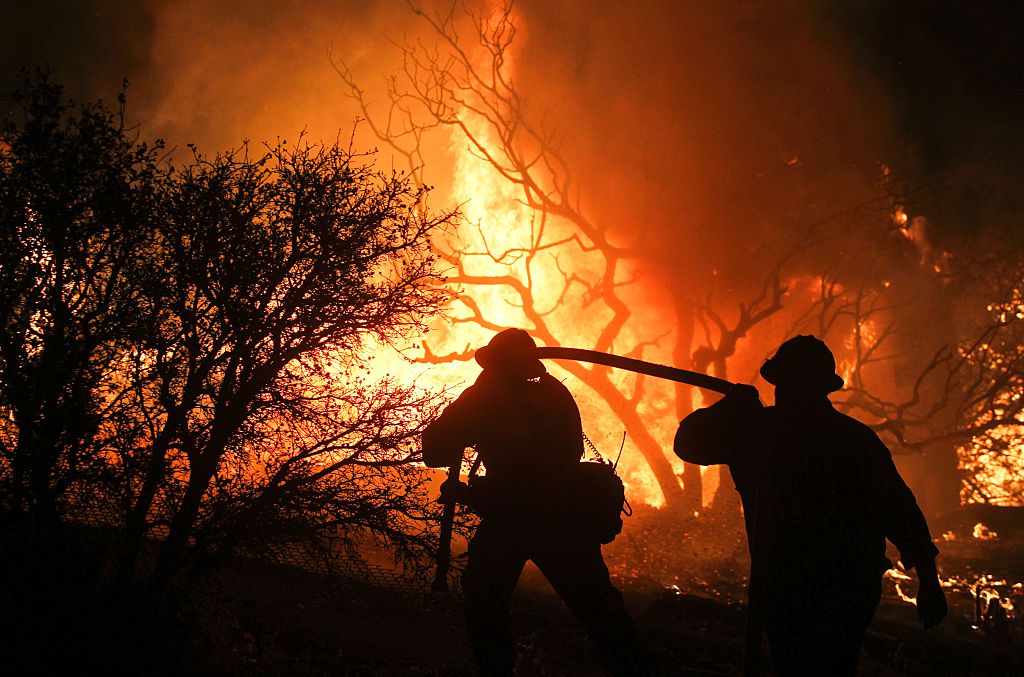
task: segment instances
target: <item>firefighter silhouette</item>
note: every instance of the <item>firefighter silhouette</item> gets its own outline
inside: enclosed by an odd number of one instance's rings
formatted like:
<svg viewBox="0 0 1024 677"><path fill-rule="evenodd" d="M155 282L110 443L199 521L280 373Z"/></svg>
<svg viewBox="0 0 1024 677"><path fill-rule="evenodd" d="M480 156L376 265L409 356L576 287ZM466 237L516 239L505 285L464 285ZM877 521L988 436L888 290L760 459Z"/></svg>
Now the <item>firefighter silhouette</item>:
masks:
<svg viewBox="0 0 1024 677"><path fill-rule="evenodd" d="M869 427L835 410L827 396L843 386L843 379L835 373L835 357L822 341L812 336L798 336L783 343L761 369L761 375L775 387L775 406L762 407L755 387L738 384L713 406L693 412L680 423L673 448L682 459L699 464L727 464L742 501L751 558L750 602L752 618L766 633L774 665L780 675L855 675L862 639L880 600L882 573L892 565L885 557L885 539L897 545L904 567L915 568L919 579L918 614L926 628L936 625L946 614L946 602L937 577L935 561L938 551L932 542L924 516L893 463L890 452Z"/></svg>
<svg viewBox="0 0 1024 677"><path fill-rule="evenodd" d="M644 652L618 590L612 585L598 539L589 536L561 499L584 452L580 412L571 394L535 357L536 344L525 331L512 328L499 333L474 355L483 370L478 379L425 430L422 437L423 459L429 467L446 467L459 462L466 447L475 446L487 474L473 491L481 494L474 503L482 521L471 541L462 583L469 640L483 675L511 675L516 659L510 609L511 596L525 563L531 559L584 626L603 664L615 674L648 674Z"/></svg>

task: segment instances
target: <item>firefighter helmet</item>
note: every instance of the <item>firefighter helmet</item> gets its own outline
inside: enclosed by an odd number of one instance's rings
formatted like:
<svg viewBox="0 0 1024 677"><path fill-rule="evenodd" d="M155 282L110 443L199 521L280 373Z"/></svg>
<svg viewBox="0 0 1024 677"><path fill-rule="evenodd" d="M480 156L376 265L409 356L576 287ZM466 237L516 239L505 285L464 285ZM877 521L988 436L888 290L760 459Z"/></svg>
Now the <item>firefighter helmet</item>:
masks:
<svg viewBox="0 0 1024 677"><path fill-rule="evenodd" d="M537 345L526 331L519 329L507 329L496 334L487 345L478 349L475 354L476 361L486 370L515 374L530 378L536 378L546 373L546 369L536 356Z"/></svg>
<svg viewBox="0 0 1024 677"><path fill-rule="evenodd" d="M761 377L775 386L791 387L828 393L838 390L845 384L843 380L836 372L836 362L833 354L823 341L812 335L799 335L784 342L778 349L773 357L766 361L760 370Z"/></svg>

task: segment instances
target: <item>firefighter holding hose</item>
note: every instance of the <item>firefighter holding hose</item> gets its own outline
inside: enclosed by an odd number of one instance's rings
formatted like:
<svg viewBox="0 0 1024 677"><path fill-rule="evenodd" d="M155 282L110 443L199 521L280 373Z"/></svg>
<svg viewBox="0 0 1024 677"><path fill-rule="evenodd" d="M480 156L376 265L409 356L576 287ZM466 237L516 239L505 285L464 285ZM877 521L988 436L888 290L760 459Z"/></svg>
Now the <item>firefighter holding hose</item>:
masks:
<svg viewBox="0 0 1024 677"><path fill-rule="evenodd" d="M524 330L511 329L500 332L474 356L483 370L476 382L461 394L422 434L423 461L430 467L457 467L466 448L474 446L487 472L472 501L482 520L469 546L468 560L462 580L468 636L483 675L512 675L515 662L515 646L511 625L510 602L515 585L527 560L533 561L586 629L603 663L616 675L648 674L644 653L618 591L612 584L601 551L600 540L591 536L567 507L564 498L584 451L580 412L570 392L546 371L538 358L535 342ZM465 494L455 479L446 482L445 492Z"/></svg>
<svg viewBox="0 0 1024 677"><path fill-rule="evenodd" d="M753 621L766 633L777 673L781 675L855 675L862 639L880 600L882 573L892 566L885 556L886 538L898 547L903 566L916 569L919 585L916 609L925 629L938 624L947 613L946 601L938 580L935 561L938 551L932 542L924 516L893 463L890 452L869 427L835 410L827 396L844 385L835 371L835 357L822 341L812 336L798 336L783 343L761 369L761 375L775 387L775 406L762 407L755 387L736 385L718 403L690 414L680 424L673 448L682 459L703 465L726 464L741 496L751 556L750 601Z"/></svg>

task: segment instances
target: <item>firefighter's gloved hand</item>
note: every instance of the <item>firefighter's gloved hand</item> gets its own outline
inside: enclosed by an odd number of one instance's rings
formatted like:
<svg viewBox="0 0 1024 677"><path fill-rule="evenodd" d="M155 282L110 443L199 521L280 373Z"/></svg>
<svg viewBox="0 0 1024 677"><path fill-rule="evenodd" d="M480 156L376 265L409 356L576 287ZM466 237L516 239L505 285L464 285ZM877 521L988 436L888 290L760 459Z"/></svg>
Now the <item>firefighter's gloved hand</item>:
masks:
<svg viewBox="0 0 1024 677"><path fill-rule="evenodd" d="M946 598L937 578L926 577L919 585L917 597L917 613L925 629L936 626L946 617L948 610Z"/></svg>
<svg viewBox="0 0 1024 677"><path fill-rule="evenodd" d="M447 479L440 487L440 495L437 502L442 504L452 502L467 503L470 495L470 487L461 481L454 479Z"/></svg>

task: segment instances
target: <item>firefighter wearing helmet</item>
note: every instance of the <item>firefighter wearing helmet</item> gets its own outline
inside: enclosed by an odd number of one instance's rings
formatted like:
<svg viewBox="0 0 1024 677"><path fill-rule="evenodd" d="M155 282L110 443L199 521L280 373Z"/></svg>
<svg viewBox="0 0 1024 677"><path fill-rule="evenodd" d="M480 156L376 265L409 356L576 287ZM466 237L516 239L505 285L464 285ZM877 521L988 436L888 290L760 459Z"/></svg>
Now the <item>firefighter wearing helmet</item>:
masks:
<svg viewBox="0 0 1024 677"><path fill-rule="evenodd" d="M833 409L828 395L844 386L831 350L815 336L798 336L783 343L759 371L764 379L775 387L775 406L762 407L756 388L738 384L713 406L695 411L681 421L673 447L681 459L702 465L727 464L742 501L751 558L750 596L753 621L766 633L776 671L781 675L855 675L862 638L880 600L882 573L893 565L885 558L886 538L898 548L903 566L916 569L919 582L918 614L926 628L937 625L947 613L946 601L937 578L934 547L924 516L893 463L890 452L869 427Z"/></svg>
<svg viewBox="0 0 1024 677"><path fill-rule="evenodd" d="M499 333L474 356L483 370L476 382L464 391L422 434L423 459L429 467L447 467L460 462L465 448L474 446L486 470L485 486L472 489L483 494L473 503L482 520L469 546L468 560L462 579L468 636L483 675L512 675L515 663L515 645L511 625L510 602L515 585L527 560L532 560L585 627L603 663L615 674L648 674L644 653L620 594L612 584L601 551L601 542L581 529L562 500L584 453L580 412L570 392L547 372L535 354L536 344L525 331L510 328Z"/></svg>

